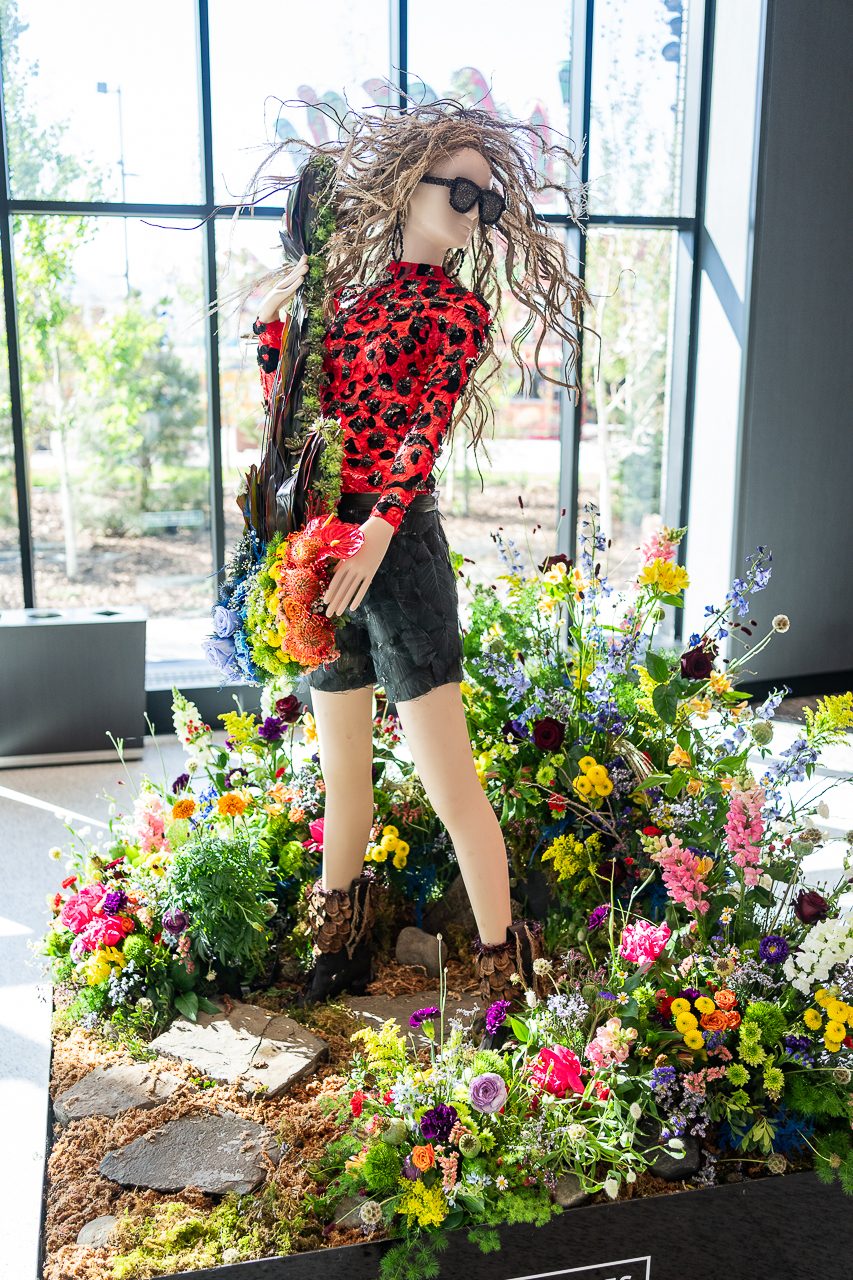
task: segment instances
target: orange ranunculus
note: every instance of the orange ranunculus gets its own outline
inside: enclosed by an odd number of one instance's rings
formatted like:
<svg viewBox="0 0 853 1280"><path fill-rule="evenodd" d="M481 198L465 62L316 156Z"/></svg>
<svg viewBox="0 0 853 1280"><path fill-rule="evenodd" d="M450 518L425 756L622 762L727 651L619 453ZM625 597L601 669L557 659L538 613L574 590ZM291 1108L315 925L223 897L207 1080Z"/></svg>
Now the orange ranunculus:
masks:
<svg viewBox="0 0 853 1280"><path fill-rule="evenodd" d="M714 994L714 999L719 1009L726 1010L732 1010L737 1003L737 998L735 994L731 989L726 988L722 988Z"/></svg>
<svg viewBox="0 0 853 1280"><path fill-rule="evenodd" d="M194 799L187 797L177 800L172 809L172 816L176 819L182 819L189 818L194 812L196 808L196 803Z"/></svg>
<svg viewBox="0 0 853 1280"><path fill-rule="evenodd" d="M421 1171L425 1171L435 1164L435 1155L432 1143L413 1147L411 1154L412 1163Z"/></svg>
<svg viewBox="0 0 853 1280"><path fill-rule="evenodd" d="M714 1032L724 1030L728 1028L728 1014L722 1010L716 1008L716 1010L703 1014L700 1019L700 1025L703 1029Z"/></svg>
<svg viewBox="0 0 853 1280"><path fill-rule="evenodd" d="M726 1011L727 1029L735 1029L740 1025L741 1019L740 1013L736 1011Z"/></svg>

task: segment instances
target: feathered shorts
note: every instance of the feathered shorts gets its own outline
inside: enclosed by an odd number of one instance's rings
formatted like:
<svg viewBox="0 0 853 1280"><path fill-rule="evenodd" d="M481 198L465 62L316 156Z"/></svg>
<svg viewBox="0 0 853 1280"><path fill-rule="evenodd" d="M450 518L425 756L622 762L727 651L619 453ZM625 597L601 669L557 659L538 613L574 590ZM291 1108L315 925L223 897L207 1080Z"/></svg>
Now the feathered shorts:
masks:
<svg viewBox="0 0 853 1280"><path fill-rule="evenodd" d="M344 613L345 621L336 629L335 642L341 654L335 661L321 665L304 677L311 688L334 692L379 685L392 704L419 697L438 686L463 680L462 639L459 621L457 585L436 494L416 494L407 509L359 606ZM380 493L343 493L336 509L342 520L364 523Z"/></svg>

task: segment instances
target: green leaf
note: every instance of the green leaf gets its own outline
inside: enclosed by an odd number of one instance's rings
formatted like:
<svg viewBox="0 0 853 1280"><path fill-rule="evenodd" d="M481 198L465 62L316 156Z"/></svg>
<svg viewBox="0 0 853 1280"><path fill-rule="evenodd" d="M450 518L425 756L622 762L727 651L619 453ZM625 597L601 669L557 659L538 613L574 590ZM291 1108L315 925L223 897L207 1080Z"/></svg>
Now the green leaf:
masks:
<svg viewBox="0 0 853 1280"><path fill-rule="evenodd" d="M191 991L179 994L176 994L174 1002L179 1011L191 1021L196 1022L199 1005L198 997L195 992Z"/></svg>
<svg viewBox="0 0 853 1280"><path fill-rule="evenodd" d="M652 679L659 683L666 681L670 675L669 665L666 659L659 653L649 647L646 657L646 667Z"/></svg>
<svg viewBox="0 0 853 1280"><path fill-rule="evenodd" d="M663 593L658 598L658 602L680 608L685 604L682 596L669 593Z"/></svg>
<svg viewBox="0 0 853 1280"><path fill-rule="evenodd" d="M527 1026L523 1021L511 1016L508 1019L516 1039L521 1043L526 1043L529 1037L529 1031Z"/></svg>
<svg viewBox="0 0 853 1280"><path fill-rule="evenodd" d="M675 721L679 698L678 692L672 683L656 686L652 693L652 700L653 706L659 717L664 723L671 724Z"/></svg>
<svg viewBox="0 0 853 1280"><path fill-rule="evenodd" d="M666 773L652 773L640 782L636 783L633 789L637 791L655 786L662 786L670 782L671 775Z"/></svg>
<svg viewBox="0 0 853 1280"><path fill-rule="evenodd" d="M221 1008L204 996L197 996L198 1010L204 1012L214 1014L221 1012Z"/></svg>
<svg viewBox="0 0 853 1280"><path fill-rule="evenodd" d="M459 1227L464 1220L464 1212L458 1208L451 1211L445 1218L442 1224L446 1229L454 1229Z"/></svg>
<svg viewBox="0 0 853 1280"><path fill-rule="evenodd" d="M665 794L671 798L679 794L688 775L682 770L676 769L673 773L671 778L665 789Z"/></svg>
<svg viewBox="0 0 853 1280"><path fill-rule="evenodd" d="M461 1192L457 1195L456 1202L471 1213L475 1215L479 1215L484 1213L485 1207L483 1198L469 1193L463 1193Z"/></svg>

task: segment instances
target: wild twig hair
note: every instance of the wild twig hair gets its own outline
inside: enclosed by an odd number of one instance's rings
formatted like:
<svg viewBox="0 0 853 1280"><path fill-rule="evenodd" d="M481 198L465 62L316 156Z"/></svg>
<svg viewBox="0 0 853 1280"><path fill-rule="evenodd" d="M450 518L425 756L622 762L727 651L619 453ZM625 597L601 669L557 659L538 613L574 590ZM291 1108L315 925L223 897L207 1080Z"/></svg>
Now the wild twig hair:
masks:
<svg viewBox="0 0 853 1280"><path fill-rule="evenodd" d="M579 393L577 376L582 308L591 301L582 282L570 268L562 236L536 215L537 197L548 190L564 195L569 217L579 226L587 192L580 182L571 187L546 175L563 173L567 180L580 161L571 149L543 138L543 126L498 115L448 98L420 104L409 98L404 111L386 106L360 113L350 110L342 119L329 104L309 104L334 122L340 141L315 145L300 138L285 138L256 169L248 186L251 206L290 185L296 179L264 173L276 155L295 146L306 156L320 152L335 159L333 180L336 228L326 247L326 295L323 314L328 323L334 318L333 294L344 288L341 302L377 282L391 256L391 239L398 212L404 224L408 205L421 177L439 161L466 147L476 149L486 158L508 205L497 227L475 224L460 280L490 304L497 328L504 286L528 310L528 318L511 339L510 350L521 371L521 391L532 375L519 350L538 322L533 364L541 378ZM470 378L453 416L459 422L471 406L472 441L475 446L494 411L480 375ZM569 352L557 378L540 365L540 353L546 338L561 340ZM490 337L479 367L482 371L493 356L492 373L498 363ZM255 281L246 295L281 275L280 268ZM503 270L500 274L495 240L503 251Z"/></svg>

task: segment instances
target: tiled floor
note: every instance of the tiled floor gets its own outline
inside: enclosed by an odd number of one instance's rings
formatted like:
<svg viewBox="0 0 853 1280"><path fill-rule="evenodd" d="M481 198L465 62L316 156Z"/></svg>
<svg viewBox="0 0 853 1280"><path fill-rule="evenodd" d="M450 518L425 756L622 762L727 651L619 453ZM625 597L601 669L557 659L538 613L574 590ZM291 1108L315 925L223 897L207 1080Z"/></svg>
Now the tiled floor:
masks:
<svg viewBox="0 0 853 1280"><path fill-rule="evenodd" d="M148 738L142 758L128 763L126 776L118 760L113 764L74 764L0 771L0 820L4 837L0 849L0 1097L3 1150L16 1156L0 1160L0 1276L5 1280L34 1280L36 1267L44 1151L49 1050L49 987L30 946L41 934L49 917L45 898L57 889L63 866L46 856L51 845L66 844L70 837L62 822L68 811L77 830L107 821L110 795L122 809L130 806L131 783L144 774L171 779L183 770L183 755L177 743L164 739L156 746ZM808 783L793 784L792 793L800 798L807 790L814 797L831 782L839 782L827 796L831 816L821 824L831 838L810 860L810 878L816 884L838 881L846 831L853 827L853 739L824 753L821 771ZM776 719L774 748L781 751L798 735L801 725Z"/></svg>

